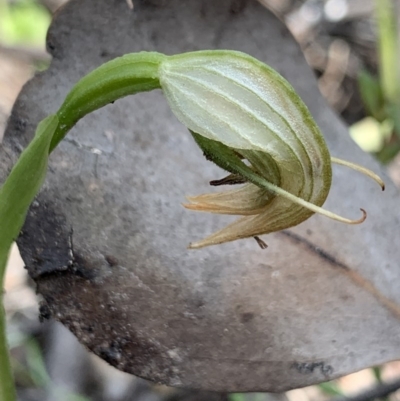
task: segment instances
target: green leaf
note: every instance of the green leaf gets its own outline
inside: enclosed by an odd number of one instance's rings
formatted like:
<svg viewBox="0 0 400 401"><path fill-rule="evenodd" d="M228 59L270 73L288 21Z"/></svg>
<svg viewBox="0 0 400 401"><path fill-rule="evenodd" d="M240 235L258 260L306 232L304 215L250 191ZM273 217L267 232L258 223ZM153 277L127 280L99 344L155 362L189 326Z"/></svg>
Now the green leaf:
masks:
<svg viewBox="0 0 400 401"><path fill-rule="evenodd" d="M358 76L358 83L361 97L365 107L368 113L376 119L380 121L383 117L383 106L384 102L381 88L378 80L365 70L362 70Z"/></svg>
<svg viewBox="0 0 400 401"><path fill-rule="evenodd" d="M6 181L0 189L0 285L2 281L11 244L17 237L23 225L29 206L38 192L45 178L47 168L50 142L58 125L58 116L52 115L43 120L38 126L34 138L28 146L22 153L12 170Z"/></svg>

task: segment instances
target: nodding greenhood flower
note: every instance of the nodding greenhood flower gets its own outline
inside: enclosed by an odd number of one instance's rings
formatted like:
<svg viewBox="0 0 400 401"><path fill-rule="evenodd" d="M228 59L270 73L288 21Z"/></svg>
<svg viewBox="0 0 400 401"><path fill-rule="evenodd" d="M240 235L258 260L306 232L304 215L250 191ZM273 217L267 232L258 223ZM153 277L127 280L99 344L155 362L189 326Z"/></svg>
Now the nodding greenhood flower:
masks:
<svg viewBox="0 0 400 401"><path fill-rule="evenodd" d="M71 89L57 113L39 124L34 139L23 153L6 182L0 189L0 217L8 216L10 210L20 215L12 230L8 230L0 240L0 271L5 262L10 244L21 227L29 205L40 187L45 175L48 155L81 117L124 96L161 88L176 116L189 130L207 158L231 174L225 178L212 182L213 185L244 184L239 188L224 192L190 197L187 209L242 216L239 220L201 241L190 244L193 249L248 237L255 237L261 246L266 245L256 236L281 230L299 224L316 212L342 222L353 224L363 222L366 213L358 220L350 220L336 215L321 208L330 190L332 174L331 162L342 164L367 174L383 187L383 182L373 173L359 166L331 157L321 133L305 105L287 81L271 68L246 54L233 51L201 51L171 56L153 52L144 52L128 54L107 62L84 77ZM35 157L46 163L32 175L31 165ZM31 182L30 191L23 183L28 175ZM38 142L42 148L36 149Z"/></svg>
<svg viewBox="0 0 400 401"><path fill-rule="evenodd" d="M375 179L384 189L384 184L378 176L362 167L331 157L322 134L305 105L287 81L274 70L261 62L243 53L232 51L200 51L167 57L161 63L159 69L160 84L172 110L177 117L190 131L207 158L232 174L227 178L210 183L214 185L245 183L242 187L224 192L189 197L190 204L184 205L188 209L222 214L241 215L240 219L201 241L190 244L191 249L254 236L263 245L257 236L289 228L306 220L316 212L345 223L356 224L365 221L366 213L362 208L362 217L357 220L346 219L321 208L330 190L332 178L332 162L342 164L360 171Z"/></svg>

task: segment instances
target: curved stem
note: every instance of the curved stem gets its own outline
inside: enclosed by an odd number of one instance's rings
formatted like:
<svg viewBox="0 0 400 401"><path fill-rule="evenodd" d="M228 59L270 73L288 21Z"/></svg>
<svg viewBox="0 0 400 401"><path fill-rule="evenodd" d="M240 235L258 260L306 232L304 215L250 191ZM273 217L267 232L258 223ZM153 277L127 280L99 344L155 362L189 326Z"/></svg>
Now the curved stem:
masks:
<svg viewBox="0 0 400 401"><path fill-rule="evenodd" d="M2 292L7 261L12 243L18 236L23 225L28 208L43 183L46 173L50 142L58 123L58 118L54 115L46 118L38 125L35 136L29 145L22 153L10 173L6 181L0 188L0 401L15 401L15 392L10 363L7 349L5 313L2 304Z"/></svg>
<svg viewBox="0 0 400 401"><path fill-rule="evenodd" d="M104 64L81 79L71 90L56 115L49 116L39 124L35 137L20 157L6 181L0 188L0 220L2 227L0 231L0 292L3 287L3 281L8 254L12 241L16 238L23 224L29 205L40 188L46 173L48 156L66 134L82 117L91 112L128 95L160 88L158 73L160 63L167 56L154 52L142 52L123 56ZM5 315L0 298L0 401L15 401L15 391L7 348ZM15 193L21 194L16 200Z"/></svg>
<svg viewBox="0 0 400 401"><path fill-rule="evenodd" d="M71 128L85 115L118 99L125 96L154 89L160 88L158 76L159 63L166 57L160 53L150 52L143 52L123 56L104 64L81 79L71 90L56 115L52 115L43 120L39 125L33 140L20 157L6 181L0 188L0 220L2 227L0 231L0 292L3 287L3 282L8 254L12 241L17 237L25 219L26 213L30 204L40 188L46 173L48 156ZM15 390L7 348L5 315L0 296L0 401L15 401Z"/></svg>
<svg viewBox="0 0 400 401"><path fill-rule="evenodd" d="M57 113L59 120L59 124L54 134L50 148L50 152L54 149L72 127L85 115L119 99L126 96L161 88L158 75L159 66L161 62L166 56L160 53L154 52L139 52L125 55L112 60L100 66L85 76L77 82L68 94Z"/></svg>

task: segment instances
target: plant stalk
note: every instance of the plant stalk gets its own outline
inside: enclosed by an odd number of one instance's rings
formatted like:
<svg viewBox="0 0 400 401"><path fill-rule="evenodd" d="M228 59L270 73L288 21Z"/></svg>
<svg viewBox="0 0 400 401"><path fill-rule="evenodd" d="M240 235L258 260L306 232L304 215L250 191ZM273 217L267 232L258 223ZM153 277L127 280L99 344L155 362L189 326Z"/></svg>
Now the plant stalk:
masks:
<svg viewBox="0 0 400 401"><path fill-rule="evenodd" d="M400 88L400 52L398 40L395 0L375 0L375 6L377 22L379 59L380 71L380 79L384 97L390 103L395 104L399 104Z"/></svg>

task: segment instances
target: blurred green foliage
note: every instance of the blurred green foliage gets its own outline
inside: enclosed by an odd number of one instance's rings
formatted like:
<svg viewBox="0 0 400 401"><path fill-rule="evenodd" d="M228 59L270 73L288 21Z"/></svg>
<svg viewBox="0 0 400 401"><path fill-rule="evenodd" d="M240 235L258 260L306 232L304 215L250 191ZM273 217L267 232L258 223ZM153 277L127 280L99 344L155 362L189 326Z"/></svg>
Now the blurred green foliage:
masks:
<svg viewBox="0 0 400 401"><path fill-rule="evenodd" d="M55 387L49 375L48 375L42 350L37 340L33 337L25 335L19 331L15 331L8 336L11 352L18 351L19 358L12 357L12 365L15 379L19 388L32 388L51 389L52 393L56 396L58 401L89 401L89 398L79 394L71 393L59 387Z"/></svg>
<svg viewBox="0 0 400 401"><path fill-rule="evenodd" d="M344 396L343 392L335 381L330 381L328 382L320 383L318 386L322 392L323 394L334 397Z"/></svg>
<svg viewBox="0 0 400 401"><path fill-rule="evenodd" d="M228 395L228 401L268 401L268 393L232 393Z"/></svg>
<svg viewBox="0 0 400 401"><path fill-rule="evenodd" d="M19 46L44 47L46 34L51 20L51 16L47 9L34 0L16 0L12 1L4 0L0 0L0 44L7 46Z"/></svg>
<svg viewBox="0 0 400 401"><path fill-rule="evenodd" d="M395 157L400 150L400 55L399 32L396 19L397 15L395 0L375 0L375 11L377 24L379 73L377 77L364 70L359 73L358 80L360 93L367 113L369 117L352 126L350 132L354 140L365 150L375 154L382 163L388 163Z"/></svg>

